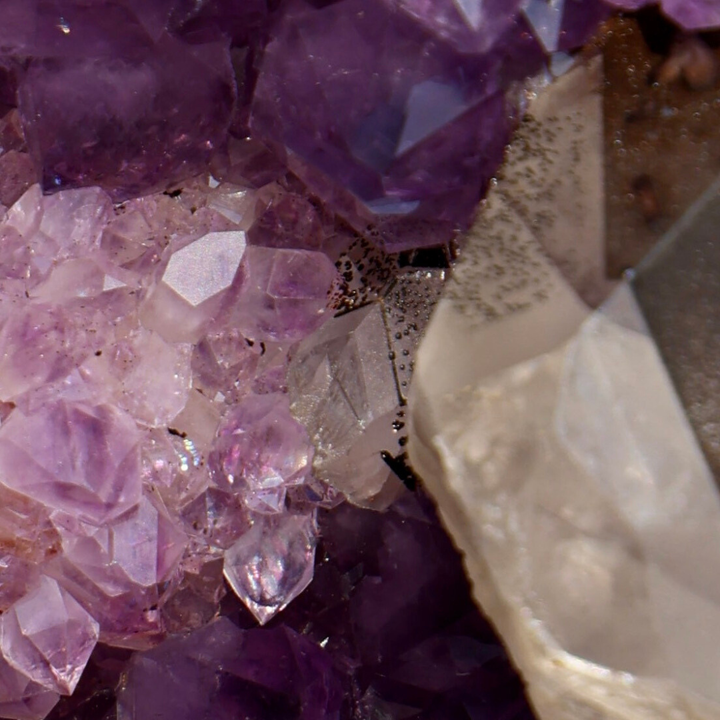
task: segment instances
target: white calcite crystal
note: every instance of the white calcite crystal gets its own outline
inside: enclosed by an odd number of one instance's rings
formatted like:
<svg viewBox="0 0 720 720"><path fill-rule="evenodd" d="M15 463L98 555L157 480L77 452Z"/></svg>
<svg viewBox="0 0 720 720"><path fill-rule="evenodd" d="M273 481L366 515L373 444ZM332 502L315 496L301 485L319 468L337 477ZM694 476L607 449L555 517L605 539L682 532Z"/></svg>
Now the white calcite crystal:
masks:
<svg viewBox="0 0 720 720"><path fill-rule="evenodd" d="M470 237L462 260L428 328L417 358L410 401L410 461L437 499L443 519L463 552L476 598L498 628L527 683L530 699L543 720L704 720L720 716L720 503L713 478L630 290L623 285L593 314L544 252L538 227L512 211L515 196L542 217L542 198L532 203L533 177L520 172L524 158L515 145L516 165L511 161ZM581 184L552 173L561 167L549 162L543 183L552 189L547 204L560 194L574 211L591 217L602 205L601 176L596 177L594 194L588 167ZM576 108L587 108L594 95L588 69L580 68L559 83L588 89L577 94ZM600 287L586 284L595 260L587 256L568 276L586 297L598 298ZM545 97L531 122L543 136ZM585 226L583 244L602 237L602 228ZM548 154L559 144L564 138L560 131ZM493 237L484 231L492 217ZM585 114L586 133L594 116ZM555 243L572 241L560 235Z"/></svg>

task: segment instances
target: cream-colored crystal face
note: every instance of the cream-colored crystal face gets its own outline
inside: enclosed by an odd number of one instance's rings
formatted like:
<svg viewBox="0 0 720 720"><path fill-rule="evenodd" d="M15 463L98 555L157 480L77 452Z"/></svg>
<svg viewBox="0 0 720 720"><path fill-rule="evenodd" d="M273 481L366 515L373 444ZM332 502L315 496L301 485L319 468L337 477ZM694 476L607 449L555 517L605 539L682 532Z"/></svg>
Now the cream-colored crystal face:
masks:
<svg viewBox="0 0 720 720"><path fill-rule="evenodd" d="M226 289L231 285L246 248L245 232L240 231L210 232L179 250L173 254L162 277L162 281L193 306L197 306Z"/></svg>
<svg viewBox="0 0 720 720"><path fill-rule="evenodd" d="M417 356L410 401L410 460L437 499L442 517L464 555L477 600L494 622L526 680L530 698L542 720L720 719L720 580L720 501L711 473L631 289L622 284L593 312L578 297L596 305L611 287L602 280L602 195L601 130L597 67L579 68L539 95L508 153L507 163L466 242L461 259L429 325Z"/></svg>

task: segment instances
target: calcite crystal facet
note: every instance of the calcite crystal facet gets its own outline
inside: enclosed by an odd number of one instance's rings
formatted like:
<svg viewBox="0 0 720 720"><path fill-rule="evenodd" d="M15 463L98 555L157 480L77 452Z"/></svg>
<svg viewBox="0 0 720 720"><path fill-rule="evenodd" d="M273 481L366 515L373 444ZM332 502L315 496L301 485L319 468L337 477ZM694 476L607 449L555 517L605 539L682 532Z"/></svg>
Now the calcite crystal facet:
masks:
<svg viewBox="0 0 720 720"><path fill-rule="evenodd" d="M593 314L574 291L583 289L590 255L566 276L574 282L574 289L542 252L542 224L528 225L526 234L520 222L540 209L541 197L532 198L532 174L515 174L526 167L525 155L511 150L509 165L487 205L426 334L417 358L411 401L410 459L439 501L442 514L463 552L476 596L502 634L515 661L528 683L529 696L539 715L553 720L587 718L675 717L687 719L718 717L717 565L720 542L720 500L713 478L629 285L620 285ZM556 151L543 181L579 210L602 196L582 194L582 183L574 182L567 195L553 173L563 169ZM540 133L558 118L545 115L542 96L528 121ZM589 90L587 71L580 69L546 92L550 99L578 79ZM674 236L695 227L700 211L697 207ZM495 247L488 247L487 216L494 219ZM503 239L515 233L515 253L504 252ZM513 203L523 209L519 216L500 212ZM572 142L571 132L555 140L557 144ZM717 185L704 200L717 201ZM582 92L574 100L582 107Z"/></svg>

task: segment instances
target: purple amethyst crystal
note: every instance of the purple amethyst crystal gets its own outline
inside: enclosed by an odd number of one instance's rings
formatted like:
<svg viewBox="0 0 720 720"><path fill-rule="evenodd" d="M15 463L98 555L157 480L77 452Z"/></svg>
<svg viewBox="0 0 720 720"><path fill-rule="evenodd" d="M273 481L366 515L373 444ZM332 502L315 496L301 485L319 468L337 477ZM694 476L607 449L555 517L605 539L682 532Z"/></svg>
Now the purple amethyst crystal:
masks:
<svg viewBox="0 0 720 720"><path fill-rule="evenodd" d="M324 253L306 250L278 249L252 246L247 248L239 270L242 280L239 296L232 309L232 322L245 336L254 340L279 342L300 340L321 326L329 316L329 307L332 292L338 282L338 274L333 264Z"/></svg>
<svg viewBox="0 0 720 720"><path fill-rule="evenodd" d="M210 458L211 473L216 485L221 489L238 495L251 510L258 512L282 512L287 488L302 484L311 471L313 447L305 429L291 415L287 396L279 394L249 395L234 407L220 425Z"/></svg>
<svg viewBox="0 0 720 720"><path fill-rule="evenodd" d="M129 666L126 680L118 696L118 720L127 720L146 717L156 720L235 720L239 718L266 718L276 720L339 720L342 697L341 677L334 668L328 654L310 640L287 628L242 631L226 618L221 618L184 638L171 639L153 651L134 657Z"/></svg>
<svg viewBox="0 0 720 720"><path fill-rule="evenodd" d="M106 405L95 406L59 401L28 415L15 411L0 429L0 462L3 484L51 508L71 513L90 523L104 523L121 515L139 502L141 494L138 432L132 419L120 410Z"/></svg>
<svg viewBox="0 0 720 720"><path fill-rule="evenodd" d="M74 57L37 58L32 60L19 89L20 109L30 152L40 172L44 189L50 191L65 188L99 184L119 200L157 189L201 171L224 140L230 123L235 93L228 48L221 43L188 45L164 34L155 42L126 55L118 51Z"/></svg>
<svg viewBox="0 0 720 720"><path fill-rule="evenodd" d="M508 30L498 35L496 47L486 53L466 53L428 31L428 24L435 30L441 20L415 2L404 3L402 13L384 0L347 0L317 9L303 0L285 2L262 59L252 106L251 129L259 137L288 149L290 166L317 193L360 230L374 234L390 249L441 243L459 227L466 225L484 188L499 163L512 126L513 104L504 97L509 84L540 68L544 57L537 42L508 16L507 9L495 10ZM454 12L452 21L459 27L463 20Z"/></svg>

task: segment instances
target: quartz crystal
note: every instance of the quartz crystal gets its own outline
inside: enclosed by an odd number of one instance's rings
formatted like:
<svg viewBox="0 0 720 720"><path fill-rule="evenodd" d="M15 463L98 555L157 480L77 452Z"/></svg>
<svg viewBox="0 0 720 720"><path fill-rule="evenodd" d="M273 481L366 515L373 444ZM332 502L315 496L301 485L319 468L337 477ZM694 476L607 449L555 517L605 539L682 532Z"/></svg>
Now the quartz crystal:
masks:
<svg viewBox="0 0 720 720"><path fill-rule="evenodd" d="M4 659L34 682L52 691L71 695L98 639L98 623L80 606L76 600L53 580L43 576L38 585L3 614L0 624L0 650Z"/></svg>
<svg viewBox="0 0 720 720"><path fill-rule="evenodd" d="M522 221L541 207L542 197L533 198L531 173L520 176L526 152L510 151L511 161L489 200L419 350L411 395L410 459L439 501L442 515L464 553L477 599L499 629L527 682L530 697L539 716L554 719L651 717L718 718L717 570L720 526L720 505L713 479L639 309L627 285L622 285L592 314L542 250L542 226ZM587 69L579 68L543 96L529 113L537 135L555 121L556 95L583 84L585 93L574 93L578 110L593 92ZM566 202L573 193L554 180L563 163L550 164L542 182ZM574 182L574 210L600 203L601 194L583 194L581 182ZM529 208L520 214L503 212L515 202ZM581 290L583 273L567 273ZM572 133L564 133L555 143L573 143ZM494 236L485 233L487 218L493 218ZM579 265L592 268L591 255Z"/></svg>
<svg viewBox="0 0 720 720"><path fill-rule="evenodd" d="M201 169L210 159L213 149L223 141L230 122L235 90L228 50L220 43L188 45L164 33L152 43L145 35L132 50L84 47L82 33L72 40L80 52L74 57L57 57L49 47L48 56L33 58L20 85L19 98L28 144L46 190L100 184L119 200L153 189L162 189L171 183ZM110 37L111 48L117 45L115 38L130 43L130 36L123 37L122 24ZM68 34L75 35L72 25Z"/></svg>
<svg viewBox="0 0 720 720"><path fill-rule="evenodd" d="M138 446L139 435L131 418L120 410L107 405L93 406L61 400L26 416L17 409L8 421L0 426L0 464L3 484L51 508L63 510L91 523L102 523L115 518L134 506L141 498Z"/></svg>
<svg viewBox="0 0 720 720"><path fill-rule="evenodd" d="M714 270L720 265L720 244L715 241L715 232L720 216L720 180L716 180L698 201L685 222L669 234L637 268L633 280L633 288L644 316L685 408L686 412L716 478L720 478L720 408L718 404L720 385L720 366L714 361L720 341L720 303L718 299L720 279Z"/></svg>
<svg viewBox="0 0 720 720"><path fill-rule="evenodd" d="M225 553L224 574L234 591L261 624L265 623L302 592L312 580L317 535L314 515L284 514L258 515L253 519L252 526Z"/></svg>
<svg viewBox="0 0 720 720"><path fill-rule="evenodd" d="M220 425L210 458L211 471L216 485L220 488L238 495L249 509L259 512L282 512L288 487L301 484L310 472L313 450L306 431L290 414L287 397L280 394L249 395L232 409Z"/></svg>
<svg viewBox="0 0 720 720"><path fill-rule="evenodd" d="M288 381L293 413L308 430L316 449L313 467L319 477L328 481L358 502L367 502L381 491L391 471L379 455L382 450L392 450L397 441L392 439L392 424L396 418L399 401L381 305L376 303L333 319L317 332L301 343L293 355L289 370Z"/></svg>
<svg viewBox="0 0 720 720"><path fill-rule="evenodd" d="M342 690L338 672L334 669L329 655L311 641L287 628L242 631L226 618L222 618L184 638L171 639L158 648L134 659L129 667L126 684L118 699L118 720L133 720L140 717L152 717L158 720L202 720L250 717L296 718L300 720L339 720Z"/></svg>

